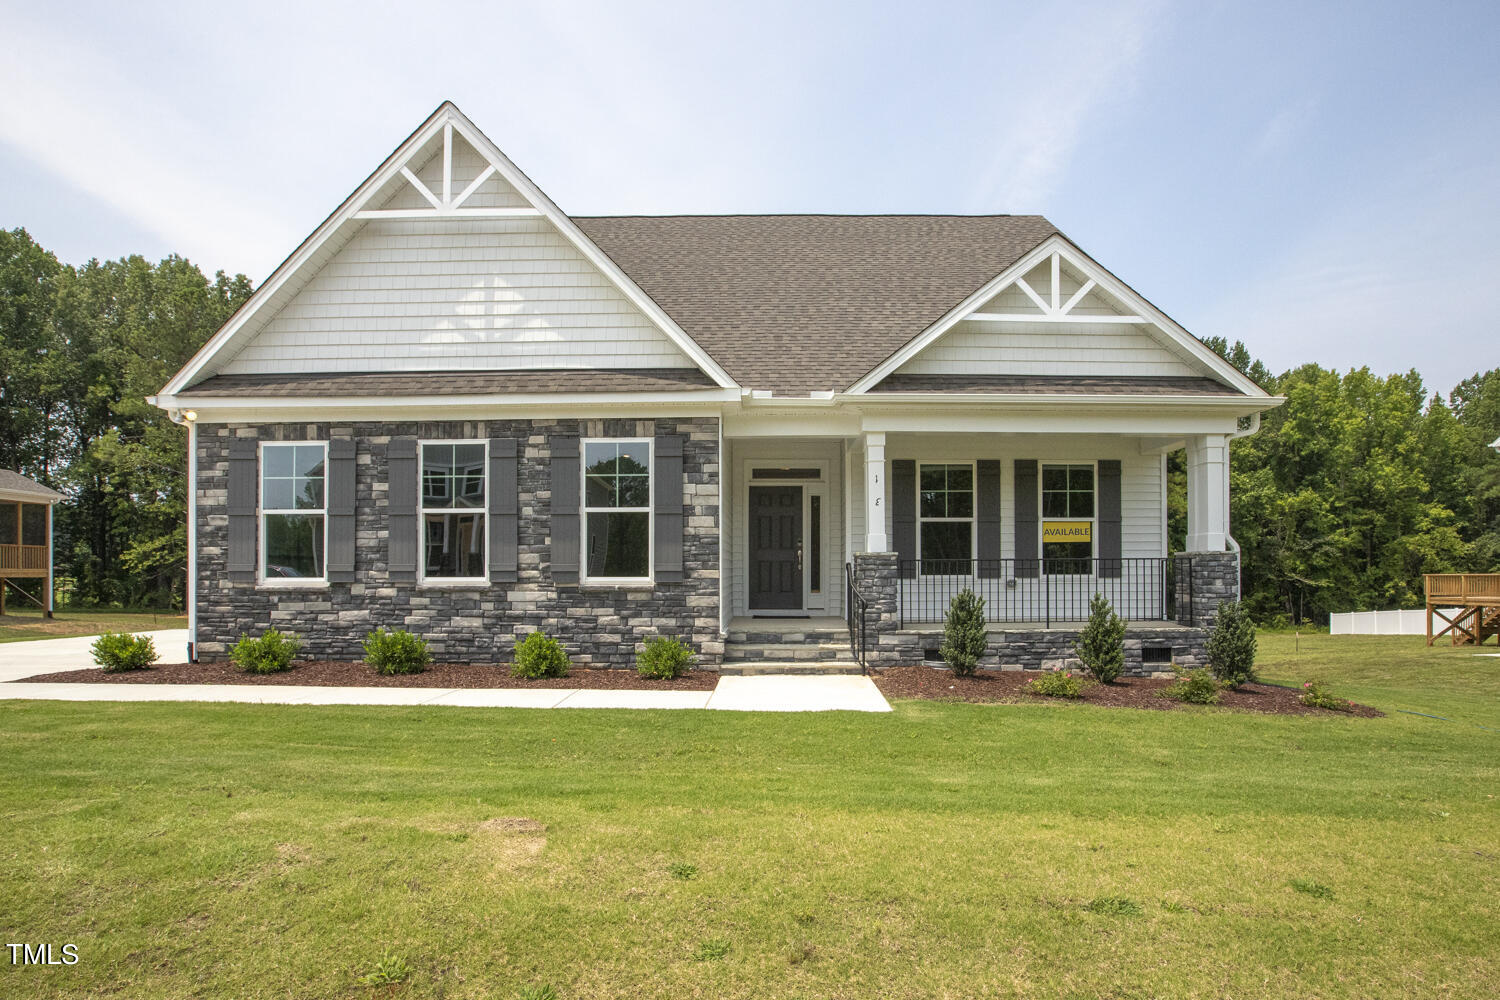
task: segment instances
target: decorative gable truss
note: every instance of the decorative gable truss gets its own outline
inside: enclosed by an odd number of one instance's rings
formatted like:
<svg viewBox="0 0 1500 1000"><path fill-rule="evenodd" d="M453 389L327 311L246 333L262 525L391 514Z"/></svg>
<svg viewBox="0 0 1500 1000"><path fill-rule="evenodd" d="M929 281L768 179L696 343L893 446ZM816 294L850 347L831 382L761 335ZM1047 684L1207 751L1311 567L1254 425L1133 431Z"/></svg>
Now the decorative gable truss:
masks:
<svg viewBox="0 0 1500 1000"><path fill-rule="evenodd" d="M1044 241L1004 272L985 285L851 387L849 393L866 393L890 374L1082 375L1135 376L1208 376L1245 395L1266 396L1263 390L1059 234Z"/></svg>
<svg viewBox="0 0 1500 1000"><path fill-rule="evenodd" d="M440 370L516 370L589 367L698 368L724 389L736 385L728 374L578 228L557 206L451 103L442 104L257 290L254 295L162 391L165 399L215 374Z"/></svg>

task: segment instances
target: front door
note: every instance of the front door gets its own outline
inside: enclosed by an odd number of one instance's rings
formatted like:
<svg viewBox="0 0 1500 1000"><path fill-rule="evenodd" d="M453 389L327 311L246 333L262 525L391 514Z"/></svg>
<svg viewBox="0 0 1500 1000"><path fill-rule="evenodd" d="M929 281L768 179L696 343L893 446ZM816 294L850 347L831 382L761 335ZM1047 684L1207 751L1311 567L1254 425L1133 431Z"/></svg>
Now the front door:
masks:
<svg viewBox="0 0 1500 1000"><path fill-rule="evenodd" d="M751 611L774 610L802 610L803 604L802 531L803 487L799 485L749 486L749 583L748 604Z"/></svg>

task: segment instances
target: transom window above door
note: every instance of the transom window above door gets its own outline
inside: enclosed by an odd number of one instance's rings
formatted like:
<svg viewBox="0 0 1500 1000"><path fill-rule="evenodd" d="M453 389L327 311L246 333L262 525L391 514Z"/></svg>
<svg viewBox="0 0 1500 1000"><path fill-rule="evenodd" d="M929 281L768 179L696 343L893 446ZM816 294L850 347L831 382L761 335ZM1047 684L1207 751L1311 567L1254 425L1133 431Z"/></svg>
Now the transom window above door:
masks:
<svg viewBox="0 0 1500 1000"><path fill-rule="evenodd" d="M430 580L482 580L486 574L486 445L483 441L423 443L421 450L421 516L423 536L423 578Z"/></svg>
<svg viewBox="0 0 1500 1000"><path fill-rule="evenodd" d="M584 576L593 580L645 580L651 575L651 441L632 440L584 441Z"/></svg>
<svg viewBox="0 0 1500 1000"><path fill-rule="evenodd" d="M969 573L974 552L973 533L974 505L974 466L966 464L920 464L918 472L918 488L919 552L922 575L948 575Z"/></svg>

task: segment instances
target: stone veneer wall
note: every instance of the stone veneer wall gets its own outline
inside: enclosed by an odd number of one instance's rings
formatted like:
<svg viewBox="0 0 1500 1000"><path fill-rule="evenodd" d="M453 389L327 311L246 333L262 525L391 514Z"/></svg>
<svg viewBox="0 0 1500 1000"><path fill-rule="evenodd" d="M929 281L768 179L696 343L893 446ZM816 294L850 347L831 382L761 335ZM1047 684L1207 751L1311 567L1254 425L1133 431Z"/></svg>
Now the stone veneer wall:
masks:
<svg viewBox="0 0 1500 1000"><path fill-rule="evenodd" d="M1182 552L1175 556L1174 575L1178 620L1185 624L1205 626L1210 625L1218 606L1226 601L1238 599L1240 585L1238 552Z"/></svg>
<svg viewBox="0 0 1500 1000"><path fill-rule="evenodd" d="M427 639L435 658L449 662L508 663L516 637L540 629L560 639L579 666L633 667L637 643L657 635L681 637L698 651L700 667L716 668L722 659L719 588L720 461L716 417L658 419L434 421L430 422L199 425L198 432L198 654L201 659L222 659L240 633L257 634L270 626L300 635L304 656L358 660L362 637L378 626L407 629ZM558 435L586 437L653 437L659 433L684 436L684 581L645 588L554 586L550 576L550 439ZM512 436L518 440L519 539L518 582L456 588L388 580L386 447L393 436L427 439L481 439ZM356 581L305 589L270 588L227 580L227 444L232 436L291 441L352 437L356 442Z"/></svg>

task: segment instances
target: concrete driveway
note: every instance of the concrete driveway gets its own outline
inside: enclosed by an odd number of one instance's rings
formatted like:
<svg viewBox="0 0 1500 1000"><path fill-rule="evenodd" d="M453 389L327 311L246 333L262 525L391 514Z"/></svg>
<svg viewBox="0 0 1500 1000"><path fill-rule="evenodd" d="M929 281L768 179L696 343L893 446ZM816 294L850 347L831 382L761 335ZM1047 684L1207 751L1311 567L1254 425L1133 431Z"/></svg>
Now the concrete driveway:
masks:
<svg viewBox="0 0 1500 1000"><path fill-rule="evenodd" d="M97 635L23 641L0 644L0 684L39 674L95 667L90 650ZM185 629L134 633L150 636L159 655L157 662L184 662L187 657L186 647L189 632Z"/></svg>

